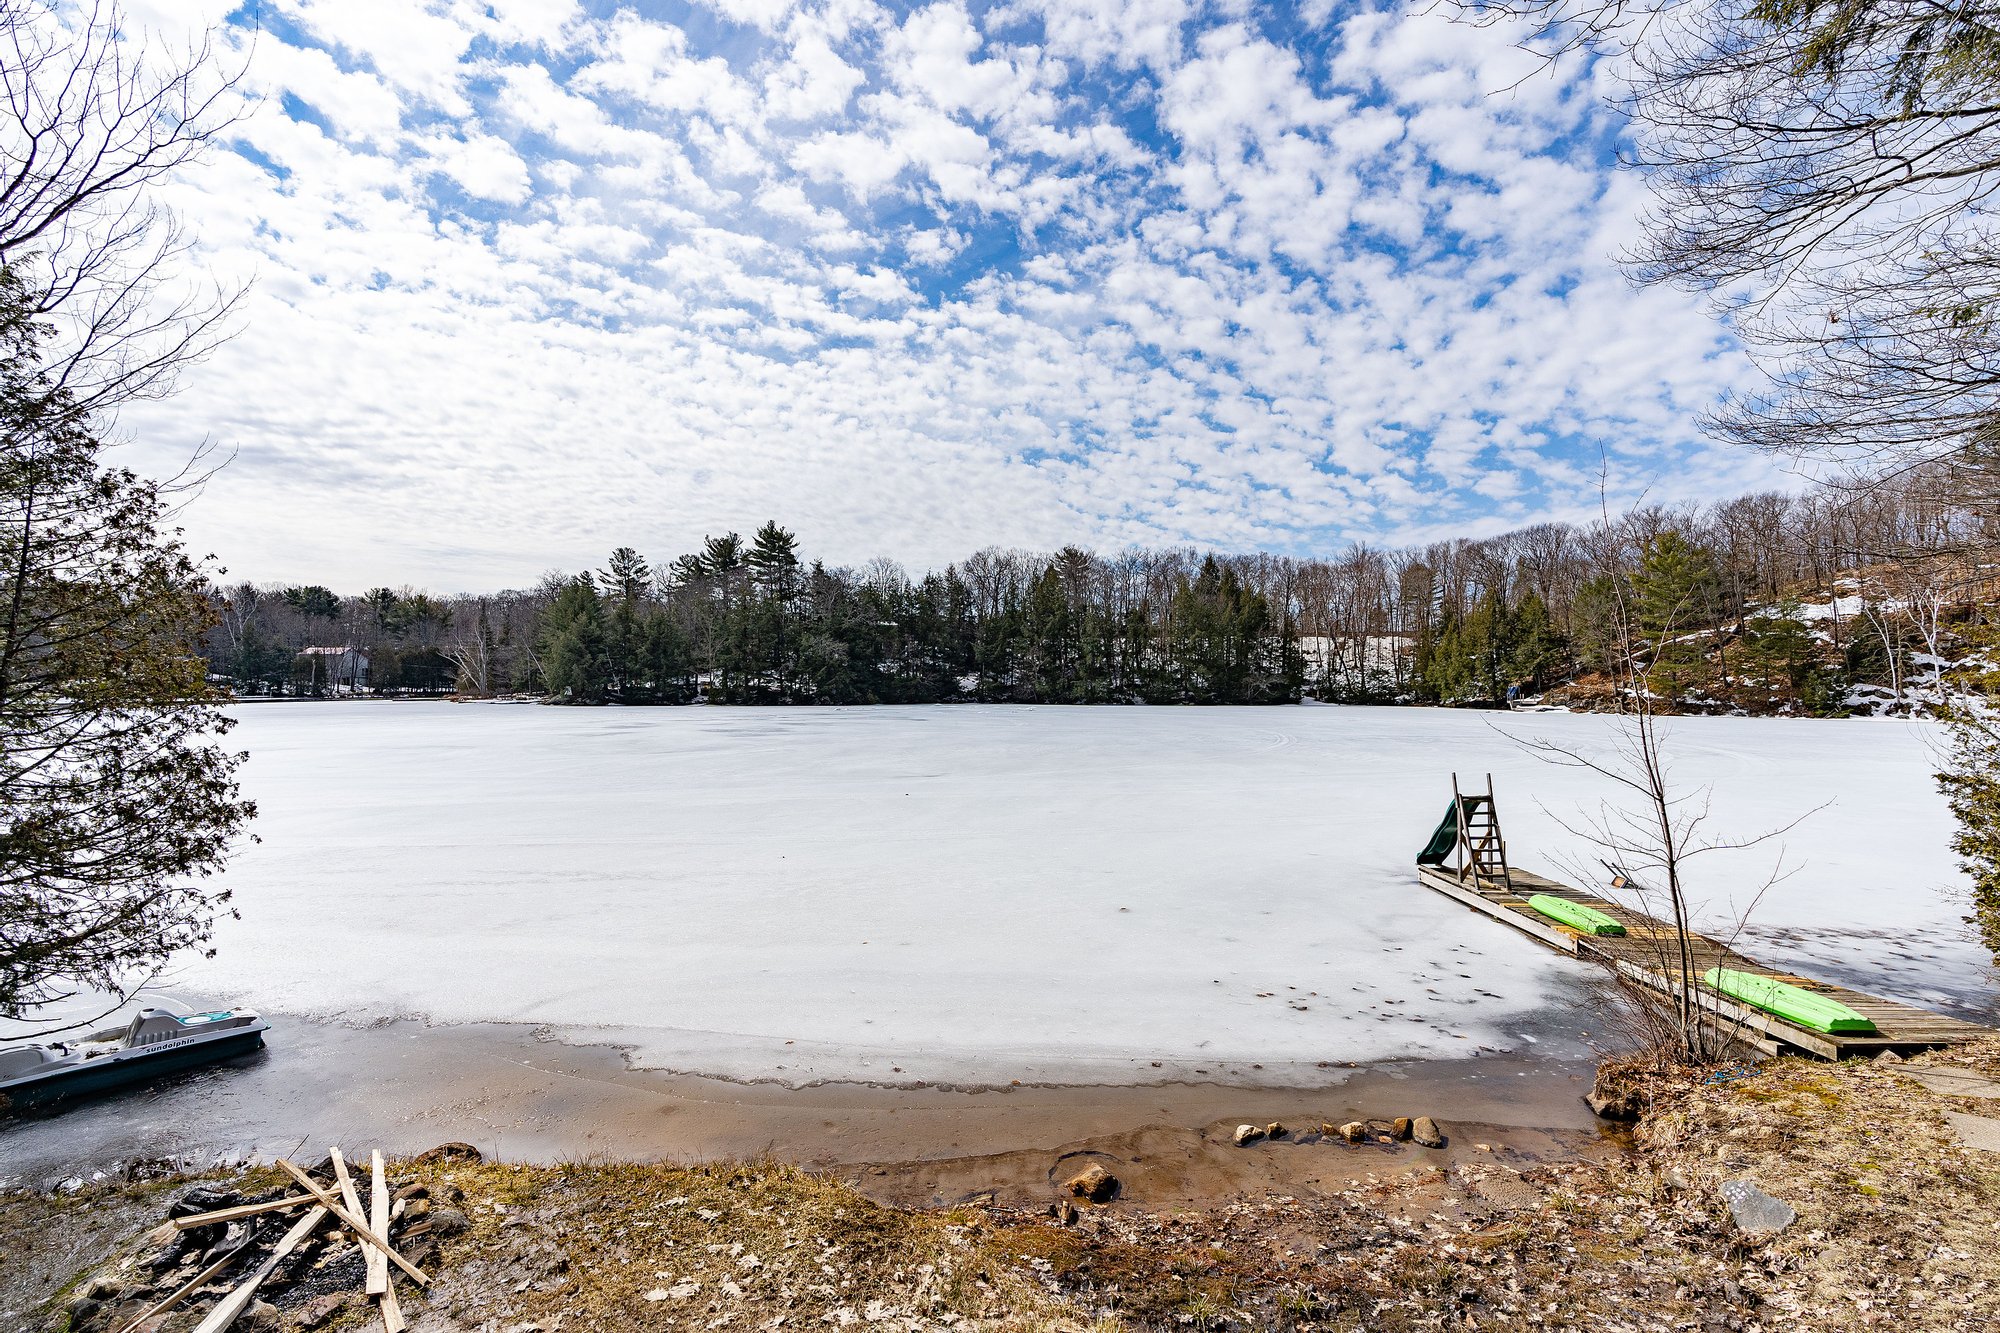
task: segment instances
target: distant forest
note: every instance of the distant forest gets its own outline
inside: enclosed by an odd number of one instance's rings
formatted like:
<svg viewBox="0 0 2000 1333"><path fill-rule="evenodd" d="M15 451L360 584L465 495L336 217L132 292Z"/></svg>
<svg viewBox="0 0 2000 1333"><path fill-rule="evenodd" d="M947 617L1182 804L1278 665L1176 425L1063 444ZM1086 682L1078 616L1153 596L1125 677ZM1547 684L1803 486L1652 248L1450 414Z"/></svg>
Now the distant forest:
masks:
<svg viewBox="0 0 2000 1333"><path fill-rule="evenodd" d="M1985 616L1993 589L1955 573L1954 555L1980 535L1941 477L1918 471L1890 482L1749 495L1709 506L1652 506L1585 527L1546 522L1493 537L1390 550L1356 544L1330 559L1135 548L1113 554L988 549L916 578L885 558L851 569L806 560L793 533L769 521L747 539L729 532L659 566L623 546L596 572L546 575L533 589L446 597L386 587L346 596L320 585L219 587L207 651L212 674L244 695L535 695L572 704L839 704L947 702L1275 704L1300 701L1486 704L1539 695L1585 706L1616 706L1611 682L1629 650L1655 693L1686 708L1839 713L1864 696L1900 695L1952 623Z"/></svg>

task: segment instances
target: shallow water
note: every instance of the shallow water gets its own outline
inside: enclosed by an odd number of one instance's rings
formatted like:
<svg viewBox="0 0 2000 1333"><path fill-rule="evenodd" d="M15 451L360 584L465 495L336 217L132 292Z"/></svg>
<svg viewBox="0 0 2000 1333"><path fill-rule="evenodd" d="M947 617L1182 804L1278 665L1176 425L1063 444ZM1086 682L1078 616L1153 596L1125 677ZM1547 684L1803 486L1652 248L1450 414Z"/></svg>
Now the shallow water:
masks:
<svg viewBox="0 0 2000 1333"><path fill-rule="evenodd" d="M572 1045L519 1025L477 1024L435 1028L409 1020L362 1027L277 1014L267 1048L256 1054L156 1080L31 1118L0 1119L0 1188L21 1184L42 1187L163 1159L193 1170L226 1161L321 1153L331 1144L407 1155L446 1141L471 1141L490 1157L519 1161L755 1158L765 1154L827 1170L863 1163L970 1161L1165 1126L1228 1143L1230 1128L1246 1120L1303 1124L1427 1113L1445 1122L1591 1134L1595 1124L1581 1100L1592 1066L1575 1032L1545 1031L1533 1054L1320 1069L1309 1088L1241 1088L1242 1069L1205 1082L1095 1087L1006 1086L979 1090L835 1083L800 1088L631 1070L616 1047ZM995 1177L974 1171L984 1189Z"/></svg>

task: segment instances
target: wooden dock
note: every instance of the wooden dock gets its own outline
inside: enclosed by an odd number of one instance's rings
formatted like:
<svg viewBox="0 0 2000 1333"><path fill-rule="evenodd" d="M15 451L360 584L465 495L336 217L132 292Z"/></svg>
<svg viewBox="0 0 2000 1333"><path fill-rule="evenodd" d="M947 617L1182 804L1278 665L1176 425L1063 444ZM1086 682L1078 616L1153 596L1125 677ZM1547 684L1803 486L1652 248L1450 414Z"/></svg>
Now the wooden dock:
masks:
<svg viewBox="0 0 2000 1333"><path fill-rule="evenodd" d="M1515 867L1507 871L1509 883L1473 874L1462 880L1448 867L1419 866L1421 883L1563 951L1606 963L1634 981L1671 993L1678 985L1660 966L1675 948L1672 925L1605 899ZM1991 1029L1924 1009L1781 971L1749 958L1708 937L1692 936L1697 975L1716 967L1755 972L1834 998L1875 1022L1874 1034L1824 1033L1801 1027L1702 986L1702 1005L1739 1029L1740 1038L1772 1054L1803 1052L1831 1060L1892 1050L1900 1054L1966 1042L1991 1034ZM1551 920L1526 905L1526 897L1536 893L1569 899L1610 915L1627 929L1624 936L1589 936Z"/></svg>

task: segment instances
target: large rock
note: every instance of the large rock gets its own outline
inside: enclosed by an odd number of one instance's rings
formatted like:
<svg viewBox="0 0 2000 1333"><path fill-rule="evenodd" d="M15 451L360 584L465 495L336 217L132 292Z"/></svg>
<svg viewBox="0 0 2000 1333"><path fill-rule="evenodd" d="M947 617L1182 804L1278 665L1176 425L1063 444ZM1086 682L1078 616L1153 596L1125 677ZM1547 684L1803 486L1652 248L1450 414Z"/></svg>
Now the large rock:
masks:
<svg viewBox="0 0 2000 1333"><path fill-rule="evenodd" d="M1397 1141L1408 1141L1412 1138L1413 1122L1410 1117L1397 1117L1391 1123L1391 1135Z"/></svg>
<svg viewBox="0 0 2000 1333"><path fill-rule="evenodd" d="M221 1187L203 1185L194 1187L183 1194L170 1205L167 1216L171 1219L192 1216L238 1205L244 1201L244 1196L238 1191Z"/></svg>
<svg viewBox="0 0 2000 1333"><path fill-rule="evenodd" d="M1638 1120L1645 1107L1645 1088L1633 1070L1619 1066L1606 1065L1599 1068L1591 1090L1584 1100L1595 1114L1604 1119L1629 1122Z"/></svg>
<svg viewBox="0 0 2000 1333"><path fill-rule="evenodd" d="M1262 1138L1264 1133L1261 1127L1249 1124L1241 1124L1235 1130L1232 1137L1234 1143L1238 1146L1243 1146Z"/></svg>
<svg viewBox="0 0 2000 1333"><path fill-rule="evenodd" d="M1340 1138L1350 1143L1357 1143L1362 1141L1365 1136L1366 1129L1364 1123L1357 1121L1349 1121L1338 1126L1336 1132Z"/></svg>
<svg viewBox="0 0 2000 1333"><path fill-rule="evenodd" d="M1943 1067L1939 1068L1910 1068L1900 1071L1932 1091L1951 1096L1960 1096L1978 1099L2000 1099L2000 1081L1970 1070Z"/></svg>
<svg viewBox="0 0 2000 1333"><path fill-rule="evenodd" d="M1415 1117L1412 1122L1411 1131L1411 1138L1417 1145L1433 1148L1441 1148L1447 1143L1446 1137L1432 1118L1426 1115Z"/></svg>
<svg viewBox="0 0 2000 1333"><path fill-rule="evenodd" d="M1070 1194L1097 1203L1108 1201L1118 1189L1118 1179L1100 1164L1093 1162L1063 1183L1065 1188Z"/></svg>
<svg viewBox="0 0 2000 1333"><path fill-rule="evenodd" d="M273 1303L260 1299L253 1302L238 1319L233 1327L241 1333L278 1333L288 1326L288 1321Z"/></svg>
<svg viewBox="0 0 2000 1333"><path fill-rule="evenodd" d="M1968 1147L1987 1152L2000 1153L2000 1121L1993 1118L1951 1111L1946 1111L1945 1117L1962 1142Z"/></svg>
<svg viewBox="0 0 2000 1333"><path fill-rule="evenodd" d="M477 1164L483 1161L483 1156L479 1149L467 1143L454 1141L439 1145L418 1155L413 1161L417 1164L428 1164L458 1161Z"/></svg>
<svg viewBox="0 0 2000 1333"><path fill-rule="evenodd" d="M1797 1213L1791 1206L1767 1193L1753 1181L1744 1177L1724 1181L1719 1187L1719 1192L1729 1208L1733 1221L1739 1230L1750 1235L1770 1235L1780 1231L1797 1220Z"/></svg>

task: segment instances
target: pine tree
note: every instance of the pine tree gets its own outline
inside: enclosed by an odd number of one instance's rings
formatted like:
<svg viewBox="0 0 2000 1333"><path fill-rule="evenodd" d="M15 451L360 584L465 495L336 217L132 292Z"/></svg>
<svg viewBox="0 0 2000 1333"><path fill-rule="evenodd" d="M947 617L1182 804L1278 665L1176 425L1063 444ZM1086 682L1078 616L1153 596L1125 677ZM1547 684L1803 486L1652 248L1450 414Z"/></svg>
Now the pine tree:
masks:
<svg viewBox="0 0 2000 1333"><path fill-rule="evenodd" d="M1558 675L1567 657L1566 643L1556 629L1546 604L1538 592L1529 590L1514 609L1509 669L1513 680L1523 684L1531 695L1543 693Z"/></svg>
<svg viewBox="0 0 2000 1333"><path fill-rule="evenodd" d="M1118 684L1125 697L1148 697L1154 690L1153 678L1156 637L1154 633L1150 605L1144 598L1127 609L1118 637L1119 658L1116 669Z"/></svg>
<svg viewBox="0 0 2000 1333"><path fill-rule="evenodd" d="M558 701L577 704L601 704L612 681L608 636L601 600L592 579L581 575L563 586L544 617L541 641L543 672L548 690Z"/></svg>
<svg viewBox="0 0 2000 1333"><path fill-rule="evenodd" d="M1400 689L1406 682L1413 698L1420 702L1435 701L1438 696L1431 683L1431 661L1437 650L1437 638L1445 627L1441 593L1435 572L1428 564L1413 563L1403 571L1397 589L1400 617L1404 623L1417 626L1410 656L1410 680L1396 682Z"/></svg>
<svg viewBox="0 0 2000 1333"><path fill-rule="evenodd" d="M648 702L672 704L685 703L692 697L691 662L685 638L671 615L658 612L645 621L643 653Z"/></svg>
<svg viewBox="0 0 2000 1333"><path fill-rule="evenodd" d="M698 557L701 571L709 578L717 582L726 598L734 591L735 582L743 569L745 552L740 536L733 531L718 537L705 537L703 550Z"/></svg>
<svg viewBox="0 0 2000 1333"><path fill-rule="evenodd" d="M976 692L979 698L991 700L1007 699L1016 692L1020 672L1022 647L1026 640L1026 614L1010 591L999 610L980 619L974 631L972 648L975 671L978 677Z"/></svg>
<svg viewBox="0 0 2000 1333"><path fill-rule="evenodd" d="M287 587L280 594L281 600L308 618L331 620L338 619L341 611L341 600L332 590L321 585Z"/></svg>
<svg viewBox="0 0 2000 1333"><path fill-rule="evenodd" d="M1512 616L1500 591L1491 587L1462 615L1447 610L1435 635L1422 645L1420 672L1427 696L1439 702L1504 702L1513 677L1514 638Z"/></svg>
<svg viewBox="0 0 2000 1333"><path fill-rule="evenodd" d="M1805 621L1800 616L1797 600L1788 600L1779 606L1776 614L1750 617L1743 626L1741 657L1745 669L1756 674L1762 684L1780 698L1808 703L1809 711L1821 711L1814 696L1824 693L1819 687L1825 674L1820 659L1819 645Z"/></svg>
<svg viewBox="0 0 2000 1333"><path fill-rule="evenodd" d="M208 941L213 917L230 895L210 881L256 808L240 798L234 774L241 759L217 743L233 725L207 681L199 644L216 621L203 570L168 528L173 509L156 484L98 463L103 449L90 417L42 366L47 333L12 271L0 266L0 1018L12 1019L90 986L114 992Z"/></svg>
<svg viewBox="0 0 2000 1333"><path fill-rule="evenodd" d="M605 596L613 598L622 603L635 604L647 599L651 593L654 577L651 567L637 551L628 546L621 546L612 552L605 569L597 573L596 579Z"/></svg>
<svg viewBox="0 0 2000 1333"><path fill-rule="evenodd" d="M647 619L642 613L641 602L617 594L610 599L610 614L602 617L604 654L603 659L607 691L622 703L646 702L650 694L650 682L646 659Z"/></svg>
<svg viewBox="0 0 2000 1333"><path fill-rule="evenodd" d="M773 521L768 521L753 535L752 544L744 558L759 593L788 601L796 592L799 564L796 537Z"/></svg>
<svg viewBox="0 0 2000 1333"><path fill-rule="evenodd" d="M1711 676L1703 635L1719 620L1719 584L1711 555L1675 531L1668 529L1646 542L1632 580L1636 628L1644 638L1641 648L1652 656L1647 673L1648 687L1668 699L1680 699L1706 684Z"/></svg>
<svg viewBox="0 0 2000 1333"><path fill-rule="evenodd" d="M1571 612L1572 637L1580 666L1589 671L1608 674L1619 674L1625 665L1627 608L1630 598L1622 594L1618 581L1612 575L1600 575L1582 584L1574 597Z"/></svg>
<svg viewBox="0 0 2000 1333"><path fill-rule="evenodd" d="M1056 565L1051 562L1031 586L1024 613L1020 659L1033 700L1041 702L1074 702L1078 696L1079 638L1063 578Z"/></svg>
<svg viewBox="0 0 2000 1333"><path fill-rule="evenodd" d="M363 601L371 613L377 629L385 633L394 633L397 621L396 613L400 599L393 589L385 587L377 587L364 594Z"/></svg>
<svg viewBox="0 0 2000 1333"><path fill-rule="evenodd" d="M1468 656L1474 696L1488 703L1504 704L1513 679L1515 640L1514 617L1499 587L1489 587L1463 623L1463 647Z"/></svg>
<svg viewBox="0 0 2000 1333"><path fill-rule="evenodd" d="M744 561L759 600L742 632L748 636L744 647L745 669L765 678L765 686L776 701L792 700L797 634L791 629L792 604L799 591L799 562L795 535L769 520L755 534Z"/></svg>
<svg viewBox="0 0 2000 1333"><path fill-rule="evenodd" d="M675 589L698 589L709 577L708 567L701 554L689 553L675 558L668 567L667 580Z"/></svg>
<svg viewBox="0 0 2000 1333"><path fill-rule="evenodd" d="M1949 766L1936 777L1959 827L1951 844L1972 884L1972 909L1967 917L1985 947L2000 961L2000 732L1982 700L1966 701L1945 716L1953 744Z"/></svg>

